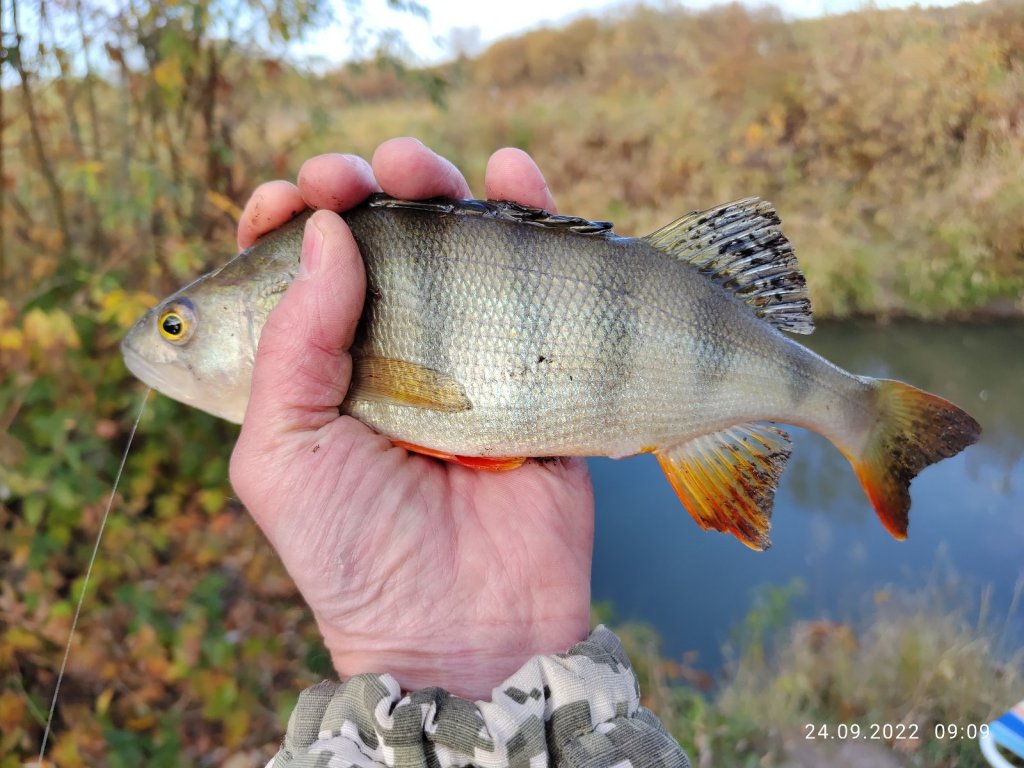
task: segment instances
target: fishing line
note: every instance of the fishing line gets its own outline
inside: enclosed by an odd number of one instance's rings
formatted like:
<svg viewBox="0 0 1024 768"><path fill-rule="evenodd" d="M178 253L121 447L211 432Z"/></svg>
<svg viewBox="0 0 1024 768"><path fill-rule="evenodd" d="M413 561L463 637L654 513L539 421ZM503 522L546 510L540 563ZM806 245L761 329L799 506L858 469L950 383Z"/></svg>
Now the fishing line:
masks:
<svg viewBox="0 0 1024 768"><path fill-rule="evenodd" d="M126 463L130 448L143 414L147 400L152 389L148 386L143 395L138 412L130 432L101 521L85 574L81 591L76 607L71 625L67 642L58 675L39 752L38 763L39 768L43 768L44 756L50 733L61 684L64 676L81 611L83 606L92 572L115 495Z"/></svg>

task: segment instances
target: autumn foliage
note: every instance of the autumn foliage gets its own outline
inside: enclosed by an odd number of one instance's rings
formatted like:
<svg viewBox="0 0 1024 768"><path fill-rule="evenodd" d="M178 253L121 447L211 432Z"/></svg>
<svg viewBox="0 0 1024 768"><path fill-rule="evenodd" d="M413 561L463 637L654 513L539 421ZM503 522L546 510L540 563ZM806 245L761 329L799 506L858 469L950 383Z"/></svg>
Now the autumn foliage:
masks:
<svg viewBox="0 0 1024 768"><path fill-rule="evenodd" d="M775 202L805 270L818 316L937 317L1024 313L1024 5L1006 0L940 10L866 11L812 21L785 21L776 10L726 6L702 13L641 7L501 41L482 53L429 69L415 69L387 52L328 72L309 72L284 55L288 43L323 16L319 3L191 1L119 8L100 2L17 4L3 16L0 292L0 768L19 766L36 755L71 617L118 460L141 393L121 364L117 345L128 324L159 297L225 259L234 249L234 216L259 180L294 176L303 158L323 150L370 154L381 139L415 134L463 167L478 191L488 153L502 145L519 145L537 157L563 212L614 221L623 233L645 233L692 209L755 193ZM157 396L151 398L116 498L57 711L50 759L61 765L249 765L265 760L275 749L298 690L331 671L311 618L263 538L231 497L225 471L235 428Z"/></svg>

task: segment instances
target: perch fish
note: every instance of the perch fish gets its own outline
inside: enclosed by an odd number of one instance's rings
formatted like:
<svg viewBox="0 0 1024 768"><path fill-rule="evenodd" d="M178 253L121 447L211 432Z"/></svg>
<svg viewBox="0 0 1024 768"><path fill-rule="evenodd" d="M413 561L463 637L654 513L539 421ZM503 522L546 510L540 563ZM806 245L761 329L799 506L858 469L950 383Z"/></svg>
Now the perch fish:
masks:
<svg viewBox="0 0 1024 768"><path fill-rule="evenodd" d="M811 333L813 325L806 284L772 205L753 197L690 214L643 238L618 236L608 223L557 215L507 202L450 200L404 201L376 194L344 215L364 258L369 288L353 353L353 382L341 409L406 448L480 469L513 470L528 457L655 454L685 507L701 527L730 532L753 549L766 548L775 487L790 453L790 438L775 423L799 425L824 435L847 457L884 526L899 540L907 535L910 481L920 470L975 443L981 429L975 420L952 403L903 383L852 375L782 333ZM136 377L168 396L237 423L244 417L261 327L297 271L306 213L260 239L251 248L167 298L141 318L122 342L125 361Z"/></svg>

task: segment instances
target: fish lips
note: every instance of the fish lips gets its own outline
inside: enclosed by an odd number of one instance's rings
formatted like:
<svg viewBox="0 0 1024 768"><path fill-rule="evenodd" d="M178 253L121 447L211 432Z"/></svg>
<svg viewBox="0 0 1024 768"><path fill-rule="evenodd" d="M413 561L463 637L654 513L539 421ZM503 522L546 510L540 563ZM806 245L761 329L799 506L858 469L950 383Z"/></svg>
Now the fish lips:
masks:
<svg viewBox="0 0 1024 768"><path fill-rule="evenodd" d="M131 346L131 336L127 336L121 343L122 356L127 367L134 376L149 386L159 391L179 399L186 399L182 396L187 395L190 373L173 362L155 362L140 353Z"/></svg>
<svg viewBox="0 0 1024 768"><path fill-rule="evenodd" d="M147 385L158 391L192 405L195 399L191 393L195 388L195 379L193 373L187 366L183 366L173 351L162 344L151 345L145 354L139 347L146 344L147 338L153 336L149 330L153 326L155 313L152 309L143 316L121 341L121 351L126 366L133 375ZM163 359L154 359L154 353L160 354Z"/></svg>
<svg viewBox="0 0 1024 768"><path fill-rule="evenodd" d="M235 423L242 423L248 400L248 382L243 390L236 387L218 388L216 381L208 381L198 376L192 366L178 357L174 349L162 343L150 346L149 329L153 326L155 310L151 310L129 332L121 342L122 355L127 368L137 378L145 384L166 396L190 406ZM156 354L163 359L153 359ZM146 350L140 352L140 345Z"/></svg>

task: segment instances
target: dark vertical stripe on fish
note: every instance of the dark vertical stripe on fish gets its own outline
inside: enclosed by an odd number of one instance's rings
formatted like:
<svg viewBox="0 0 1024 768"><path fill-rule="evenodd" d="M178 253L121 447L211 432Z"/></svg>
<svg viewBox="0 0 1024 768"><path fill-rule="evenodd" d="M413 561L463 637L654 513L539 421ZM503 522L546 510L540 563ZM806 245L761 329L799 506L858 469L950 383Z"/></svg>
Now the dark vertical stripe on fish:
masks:
<svg viewBox="0 0 1024 768"><path fill-rule="evenodd" d="M602 393L608 403L618 405L631 386L636 367L628 363L633 359L633 348L638 335L639 310L634 299L642 282L646 279L646 273L639 269L631 269L624 272L614 268L614 260L621 258L620 254L607 252L598 275L598 300L605 303L606 313L596 312L597 317L607 313L607 320L603 325L597 359L608 361L615 375L604 374L599 381L600 387L596 394L601 398Z"/></svg>
<svg viewBox="0 0 1024 768"><path fill-rule="evenodd" d="M801 355L797 354L793 350L789 352L785 373L787 389L791 399L793 408L801 406L812 392L813 385L812 372Z"/></svg>
<svg viewBox="0 0 1024 768"><path fill-rule="evenodd" d="M431 360L420 361L444 373L451 373L451 344L456 323L453 289L458 277L453 268L455 254L459 253L460 243L453 217L438 217L435 228L419 227L414 264L413 281L421 308L421 349L430 350ZM411 222L414 228L417 222Z"/></svg>
<svg viewBox="0 0 1024 768"><path fill-rule="evenodd" d="M512 286L513 305L517 314L516 322L522 338L531 340L534 344L522 346L520 359L513 364L519 369L511 374L536 377L540 372L537 367L552 354L549 349L545 355L545 347L550 341L552 321L550 302L541 300L551 288L551 277L543 272L535 251L523 239L524 229L508 226L504 231L504 246L510 257L511 271L508 277ZM518 427L522 429L533 429L538 418L544 418L543 409L549 404L539 401L538 395L543 388L534 383L523 390L526 395L518 412ZM527 236L534 236L531 229Z"/></svg>
<svg viewBox="0 0 1024 768"><path fill-rule="evenodd" d="M701 291L694 297L695 305L695 316L701 331L698 337L697 358L694 362L696 383L699 389L712 393L720 388L732 370L738 350L729 343L730 333L724 322L727 316L722 313L720 306L723 297L710 290Z"/></svg>

